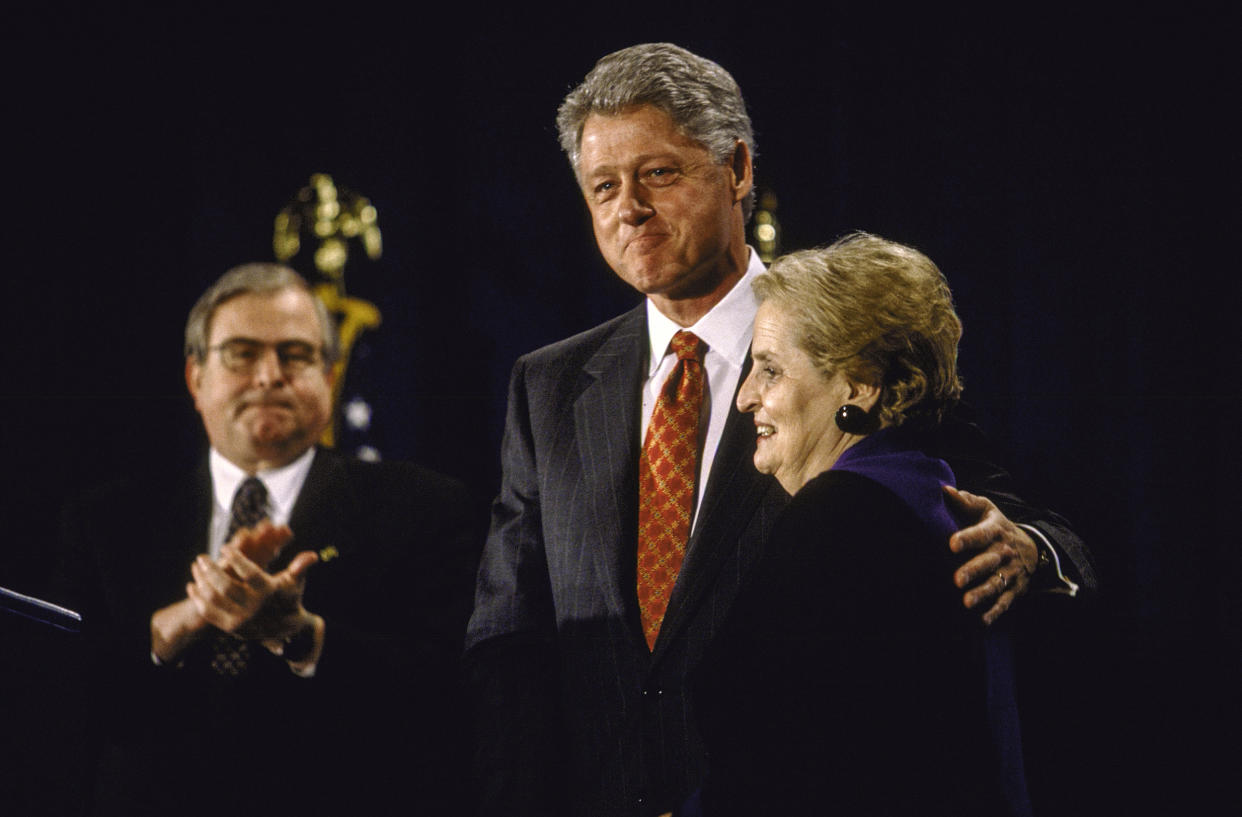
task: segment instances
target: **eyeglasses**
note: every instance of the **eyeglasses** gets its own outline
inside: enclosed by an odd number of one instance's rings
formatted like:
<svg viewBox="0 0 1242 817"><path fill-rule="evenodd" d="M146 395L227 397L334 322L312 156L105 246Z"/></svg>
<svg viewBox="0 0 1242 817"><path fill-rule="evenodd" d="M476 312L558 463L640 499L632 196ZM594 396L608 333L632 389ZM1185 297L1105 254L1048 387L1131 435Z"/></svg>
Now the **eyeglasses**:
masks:
<svg viewBox="0 0 1242 817"><path fill-rule="evenodd" d="M319 349L303 341L285 341L274 344L270 344L259 341L234 338L212 347L207 351L219 351L222 363L229 371L240 374L253 374L269 348L274 348L281 370L289 375L297 375L320 363L321 357Z"/></svg>

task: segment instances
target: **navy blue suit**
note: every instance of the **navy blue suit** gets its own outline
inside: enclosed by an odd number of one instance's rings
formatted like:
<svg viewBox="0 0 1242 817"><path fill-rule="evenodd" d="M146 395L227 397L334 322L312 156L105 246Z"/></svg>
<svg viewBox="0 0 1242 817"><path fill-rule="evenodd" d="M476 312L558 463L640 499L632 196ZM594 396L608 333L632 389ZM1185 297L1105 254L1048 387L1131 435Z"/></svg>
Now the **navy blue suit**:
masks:
<svg viewBox="0 0 1242 817"><path fill-rule="evenodd" d="M471 545L465 493L459 484L410 464L364 463L319 450L288 522L295 535L271 569L281 569L297 551L314 550L332 555L309 569L303 604L326 620L325 647L314 678L297 678L283 661L258 646L243 677L230 681L212 673L206 638L185 652L182 667L155 667L150 660L149 618L155 610L184 598L191 560L205 551L212 497L206 461L195 472L150 472L143 480L112 483L71 508L66 525L70 592L84 614L84 633L90 652L86 675L93 706L92 738L99 754L94 811L105 814L192 813L343 813L371 807L460 804L467 726L460 719L457 666L477 549Z"/></svg>

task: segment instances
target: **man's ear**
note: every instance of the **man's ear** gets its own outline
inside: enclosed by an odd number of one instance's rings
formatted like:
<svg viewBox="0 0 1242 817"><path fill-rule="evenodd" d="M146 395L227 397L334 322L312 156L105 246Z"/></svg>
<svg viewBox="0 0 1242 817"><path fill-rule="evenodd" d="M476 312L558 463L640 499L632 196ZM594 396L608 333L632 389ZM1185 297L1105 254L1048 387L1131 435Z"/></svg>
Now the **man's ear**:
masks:
<svg viewBox="0 0 1242 817"><path fill-rule="evenodd" d="M185 373L185 377L187 388L195 404L198 409L198 392L201 384L202 366L192 354L186 358Z"/></svg>
<svg viewBox="0 0 1242 817"><path fill-rule="evenodd" d="M735 202L740 202L750 193L753 187L753 164L749 149L744 141L738 140L729 166L733 176L732 182Z"/></svg>

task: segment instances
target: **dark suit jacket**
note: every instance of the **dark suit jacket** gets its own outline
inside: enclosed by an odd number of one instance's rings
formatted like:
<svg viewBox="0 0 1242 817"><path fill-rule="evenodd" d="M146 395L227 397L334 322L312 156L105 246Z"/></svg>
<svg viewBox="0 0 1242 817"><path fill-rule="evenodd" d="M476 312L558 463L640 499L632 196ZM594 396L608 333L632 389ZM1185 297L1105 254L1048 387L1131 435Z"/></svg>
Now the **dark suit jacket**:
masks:
<svg viewBox="0 0 1242 817"><path fill-rule="evenodd" d="M295 535L272 569L282 568L297 551L334 548L336 555L310 568L303 604L326 620L325 647L314 678L296 678L283 662L258 646L245 676L232 682L211 673L205 640L185 654L182 667L154 667L149 658L149 618L155 610L184 597L192 558L205 550L211 504L210 479L205 460L193 475L151 472L142 487L131 481L110 485L72 507L65 521L70 591L83 610L88 656L86 678L97 715L92 726L100 758L96 784L96 812L126 814L165 813L317 814L384 806L399 793L403 806L460 802L465 725L459 721L457 662L477 550L471 544L464 492L459 484L410 464L367 464L320 449L288 522Z"/></svg>
<svg viewBox="0 0 1242 817"><path fill-rule="evenodd" d="M1002 793L1000 758L988 725L985 630L977 616L964 609L946 577L955 569L942 532L883 485L854 473L830 470L810 481L794 498L772 534L767 555L754 569L724 628L693 677L700 721L713 763L702 794L702 815L940 815L994 817L1010 813Z"/></svg>
<svg viewBox="0 0 1242 817"><path fill-rule="evenodd" d="M731 411L707 484L699 517L653 653L643 639L635 591L635 542L639 413L647 341L644 306L606 324L521 358L513 371L502 452L503 480L479 574L476 605L467 636L468 666L480 704L481 783L491 812L538 813L552 801L568 815L655 814L701 779L705 765L684 683L721 620L770 525L786 500L778 484L753 470L754 428L750 419Z"/></svg>
<svg viewBox="0 0 1242 817"><path fill-rule="evenodd" d="M720 626L750 566L760 557L771 526L788 499L777 482L753 469L754 420L731 409L706 487L696 526L653 653L648 651L641 630L635 590L635 554L640 407L647 341L644 305L605 324L520 358L513 371L502 451L503 478L479 572L475 605L467 636L467 671L477 709L479 784L486 814L646 815L672 809L703 779L706 764L686 680ZM962 468L964 488L986 492L1005 475L973 461Z"/></svg>

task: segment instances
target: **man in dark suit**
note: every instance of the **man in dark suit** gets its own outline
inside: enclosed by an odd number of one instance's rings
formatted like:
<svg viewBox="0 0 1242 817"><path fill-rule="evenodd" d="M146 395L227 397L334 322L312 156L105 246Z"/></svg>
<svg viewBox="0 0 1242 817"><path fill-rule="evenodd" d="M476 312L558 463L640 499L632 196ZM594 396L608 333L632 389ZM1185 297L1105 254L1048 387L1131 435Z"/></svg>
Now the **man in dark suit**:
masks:
<svg viewBox="0 0 1242 817"><path fill-rule="evenodd" d="M91 651L85 672L98 715L91 727L100 757L94 787L93 813L302 814L379 812L396 804L416 810L460 803L465 754L457 693L457 664L475 560L464 492L459 484L414 465L355 461L314 446L330 419L336 335L327 313L298 274L280 265L251 264L229 271L204 294L190 314L186 332L186 381L207 433L211 451L196 470L148 468L139 480L120 481L88 496L67 514L68 573Z"/></svg>
<svg viewBox="0 0 1242 817"><path fill-rule="evenodd" d="M674 809L702 780L707 765L686 684L787 500L778 483L754 470L755 425L734 409L737 385L749 367L748 351L756 306L749 282L764 269L743 235L753 204L753 135L740 90L723 68L675 46L649 43L608 55L565 100L557 116L561 142L583 191L602 256L620 277L646 296L642 305L608 323L520 358L513 370L502 453L503 479L480 569L466 646L467 670L476 704L482 808L487 814L654 815ZM1081 544L1054 516L1037 514L995 488L1003 474L983 463L950 460L968 476L958 482L986 489L1029 529L1020 528L988 500L966 494L961 501L977 523L954 537L953 547L968 557L957 577L967 603L992 621L1036 578L1061 583L1055 547L1082 566L1080 580L1093 581ZM692 456L668 453L679 445L680 439Z"/></svg>

